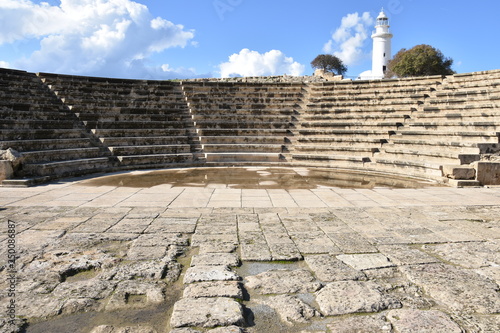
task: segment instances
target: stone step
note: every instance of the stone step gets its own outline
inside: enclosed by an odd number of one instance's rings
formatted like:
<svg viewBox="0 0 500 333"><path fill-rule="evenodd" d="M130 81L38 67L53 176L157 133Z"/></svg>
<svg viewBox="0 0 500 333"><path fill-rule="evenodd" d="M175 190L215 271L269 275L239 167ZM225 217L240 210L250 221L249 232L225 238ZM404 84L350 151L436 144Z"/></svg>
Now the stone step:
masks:
<svg viewBox="0 0 500 333"><path fill-rule="evenodd" d="M431 93L431 86L418 86L416 87L401 87L377 88L353 89L336 89L332 90L318 89L311 89L310 95L313 99L332 98L361 98L378 96L382 95L384 97L391 97L395 95L402 96L422 96L422 97Z"/></svg>
<svg viewBox="0 0 500 333"><path fill-rule="evenodd" d="M5 120L27 120L31 121L40 120L56 121L63 120L77 120L76 116L72 112L64 111L22 111L4 110L0 110L0 119Z"/></svg>
<svg viewBox="0 0 500 333"><path fill-rule="evenodd" d="M373 164L365 166L370 169L396 174L400 174L407 177L419 177L442 181L443 177L440 163L429 163L424 161L404 160L397 160L381 158L373 158Z"/></svg>
<svg viewBox="0 0 500 333"><path fill-rule="evenodd" d="M415 140L397 139L392 139L387 143L382 146L385 147L401 149L407 148L411 150L420 151L430 151L447 152L457 154L477 154L491 152L497 149L494 144L465 143L459 142L447 142L445 137L442 141Z"/></svg>
<svg viewBox="0 0 500 333"><path fill-rule="evenodd" d="M167 128L163 129L151 128L140 128L136 129L92 129L92 133L97 136L101 138L110 137L145 137L168 136L187 136L190 130L186 128Z"/></svg>
<svg viewBox="0 0 500 333"><path fill-rule="evenodd" d="M355 129L378 130L386 130L384 131L396 130L401 127L403 127L403 123L395 122L379 122L375 123L365 122L348 122L334 121L330 122L318 121L313 122L302 122L301 124L302 128L321 129L325 128L328 129Z"/></svg>
<svg viewBox="0 0 500 333"><path fill-rule="evenodd" d="M211 163L216 162L267 162L281 162L284 158L281 154L277 153L244 153L246 152L234 153L230 152L226 153L205 153L206 161Z"/></svg>
<svg viewBox="0 0 500 333"><path fill-rule="evenodd" d="M106 169L110 166L108 157L101 158L79 159L75 160L50 162L27 164L23 166L23 176L51 176L66 177L74 175L80 175L88 173L98 172Z"/></svg>
<svg viewBox="0 0 500 333"><path fill-rule="evenodd" d="M195 118L202 117L241 117L264 116L276 117L285 116L291 116L298 115L297 108L282 109L264 108L248 108L246 109L220 109L216 110L210 109L192 109L192 114Z"/></svg>
<svg viewBox="0 0 500 333"><path fill-rule="evenodd" d="M395 100L397 101L404 100L405 103L415 103L416 100L423 100L427 97L424 93L418 94L390 93L374 94L367 93L365 94L339 95L334 94L330 95L326 95L315 97L309 98L310 103L315 104L319 103L324 104L328 103L337 104L347 103L358 104L376 104L391 103Z"/></svg>
<svg viewBox="0 0 500 333"><path fill-rule="evenodd" d="M385 140L380 138L375 138L354 136L346 138L344 137L313 137L298 137L297 140L296 147L300 147L303 145L313 145L317 146L321 145L321 147L326 146L330 146L335 147L339 146L352 147L364 147L377 148L381 147Z"/></svg>
<svg viewBox="0 0 500 333"><path fill-rule="evenodd" d="M308 103L306 108L320 108L327 109L344 108L367 107L372 108L388 107L392 107L413 106L419 104L415 101L404 99L393 99L389 100L382 100L378 101L374 100L368 100L364 103L350 100L342 101L335 102L321 101L314 103Z"/></svg>
<svg viewBox="0 0 500 333"><path fill-rule="evenodd" d="M187 136L161 136L152 136L140 137L142 136L130 137L126 136L120 137L103 137L99 140L106 146L112 147L127 146L154 146L182 144L189 144L190 138Z"/></svg>
<svg viewBox="0 0 500 333"><path fill-rule="evenodd" d="M223 136L204 136L200 137L200 141L203 145L228 144L261 144L282 145L290 142L286 139L284 135L269 136L261 135L257 135L250 136L249 135Z"/></svg>
<svg viewBox="0 0 500 333"><path fill-rule="evenodd" d="M62 139L77 138L81 138L85 137L85 133L81 130L75 129L35 129L37 130L29 129L3 129L0 133L0 140L10 141L21 140L53 139Z"/></svg>
<svg viewBox="0 0 500 333"><path fill-rule="evenodd" d="M416 121L405 124L405 129L412 130L432 130L455 131L495 131L499 130L500 124L487 121L457 121L450 120L446 121L441 121L424 122Z"/></svg>
<svg viewBox="0 0 500 333"><path fill-rule="evenodd" d="M424 131L410 130L399 130L396 134L391 136L391 139L409 139L414 140L425 139L431 141L435 141L442 142L446 140L449 142L466 142L489 143L498 143L499 141L498 132L479 132L473 131L469 132L465 131L439 131L435 130L431 131L422 130Z"/></svg>
<svg viewBox="0 0 500 333"><path fill-rule="evenodd" d="M82 105L83 104L70 105L69 108L72 112L77 113L116 114L165 114L181 112L188 112L186 103L171 103L144 105L136 105L129 103L122 103L122 106L118 105L110 106Z"/></svg>
<svg viewBox="0 0 500 333"><path fill-rule="evenodd" d="M410 119L410 115L393 114L393 113L388 114L384 113L376 114L350 114L342 113L338 114L332 113L309 114L308 112L304 112L301 118L303 123L320 121L329 122L353 122L376 123L391 123L403 123L409 119Z"/></svg>
<svg viewBox="0 0 500 333"><path fill-rule="evenodd" d="M147 121L159 122L180 121L178 122L190 121L192 120L190 115L186 112L177 112L179 113L161 114L134 114L108 113L104 114L86 113L76 113L76 116L82 121L92 121L111 122L134 121L142 122Z"/></svg>
<svg viewBox="0 0 500 333"><path fill-rule="evenodd" d="M95 147L89 147L87 148L54 149L49 150L33 151L23 152L22 155L25 159L24 163L32 164L33 163L38 163L56 161L60 161L73 160L85 158L96 158L103 157L111 154L104 152L101 148Z"/></svg>
<svg viewBox="0 0 500 333"><path fill-rule="evenodd" d="M388 138L392 133L391 131L383 130L373 130L351 129L299 129L298 131L300 135L307 136L322 136L354 137L358 136L359 137L382 138Z"/></svg>
<svg viewBox="0 0 500 333"><path fill-rule="evenodd" d="M177 144L175 145L150 145L136 146L138 145L130 146L110 146L109 148L113 155L118 156L141 155L169 154L178 154L191 153L191 145L187 144Z"/></svg>
<svg viewBox="0 0 500 333"><path fill-rule="evenodd" d="M115 130L128 129L132 130L135 129L182 129L186 127L186 123L183 121L83 121L83 122L87 128L107 130L110 130L117 129Z"/></svg>
<svg viewBox="0 0 500 333"><path fill-rule="evenodd" d="M32 129L30 130L50 129L48 130L57 129L74 129L77 119L65 120L67 119L49 120L36 120L22 119L16 120L8 119L4 119L0 124L0 129L8 129L25 130Z"/></svg>
<svg viewBox="0 0 500 333"><path fill-rule="evenodd" d="M198 129L198 135L203 137L204 136L228 136L232 137L237 136L261 136L259 135L266 136L279 136L283 137L288 135L291 133L286 129L271 129L253 128L247 129L249 128L232 128L228 129Z"/></svg>
<svg viewBox="0 0 500 333"><path fill-rule="evenodd" d="M384 146L376 156L377 157L389 159L426 161L427 162L455 165L469 164L480 159L480 154L470 154L456 153L444 151L419 150L415 150L405 147L400 148Z"/></svg>
<svg viewBox="0 0 500 333"><path fill-rule="evenodd" d="M154 166L163 165L179 164L194 163L195 159L194 155L190 153L183 154L159 154L141 155L119 156L118 157L119 162L121 166L135 166L137 167L145 165L156 165Z"/></svg>
<svg viewBox="0 0 500 333"><path fill-rule="evenodd" d="M88 138L84 138L64 139L58 138L56 139L40 139L26 140L4 141L0 141L0 149L5 149L12 148L20 152L48 150L70 149L73 148L77 149L82 148L91 148L92 144Z"/></svg>
<svg viewBox="0 0 500 333"><path fill-rule="evenodd" d="M204 144L202 145L204 153L235 153L239 152L244 153L282 153L285 145L263 144L247 144L235 143L233 144Z"/></svg>
<svg viewBox="0 0 500 333"><path fill-rule="evenodd" d="M30 111L34 112L41 111L51 111L56 112L61 111L66 111L65 105L54 103L39 103L35 100L27 100L25 97L18 101L9 99L7 100L0 100L0 110L26 111Z"/></svg>
<svg viewBox="0 0 500 333"><path fill-rule="evenodd" d="M379 151L379 148L361 147L346 146L342 147L341 146L325 145L296 145L294 152L296 154L305 154L324 155L341 155L358 156L371 157L375 153Z"/></svg>
<svg viewBox="0 0 500 333"><path fill-rule="evenodd" d="M262 130L269 129L269 130L276 129L285 129L292 128L293 124L290 122L252 122L220 121L213 121L197 120L195 123L197 128L203 131L214 129L215 130L220 129L224 130L225 129L233 130L231 129L264 129Z"/></svg>
<svg viewBox="0 0 500 333"><path fill-rule="evenodd" d="M255 122L278 123L285 123L294 120L294 116L292 113L284 114L272 114L268 113L256 114L252 114L244 115L246 114L218 113L211 113L203 114L197 113L192 115L192 119L198 123L209 122L207 123L220 122L225 122L227 121L239 123Z"/></svg>
<svg viewBox="0 0 500 333"><path fill-rule="evenodd" d="M310 107L302 111L301 110L302 114L307 115L342 115L347 116L351 115L362 116L382 116L386 115L401 116L409 115L416 111L416 108L410 106L404 107L369 106L362 106L364 107L346 108L335 107L331 108L322 108Z"/></svg>
<svg viewBox="0 0 500 333"><path fill-rule="evenodd" d="M319 167L336 168L343 168L356 169L363 168L366 163L370 163L370 158L361 156L354 156L331 154L292 154L292 164L296 165L307 166Z"/></svg>

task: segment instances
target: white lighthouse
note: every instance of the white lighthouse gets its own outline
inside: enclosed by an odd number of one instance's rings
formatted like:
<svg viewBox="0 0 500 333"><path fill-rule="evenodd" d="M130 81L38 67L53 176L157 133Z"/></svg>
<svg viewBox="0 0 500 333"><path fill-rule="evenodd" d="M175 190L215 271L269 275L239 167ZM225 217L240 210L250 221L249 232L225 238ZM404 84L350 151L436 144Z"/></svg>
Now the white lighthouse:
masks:
<svg viewBox="0 0 500 333"><path fill-rule="evenodd" d="M375 79L383 79L386 71L388 63L391 58L391 40L393 36L389 30L389 21L383 9L382 9L379 15L376 20L375 31L372 35L373 43L372 68L372 77Z"/></svg>

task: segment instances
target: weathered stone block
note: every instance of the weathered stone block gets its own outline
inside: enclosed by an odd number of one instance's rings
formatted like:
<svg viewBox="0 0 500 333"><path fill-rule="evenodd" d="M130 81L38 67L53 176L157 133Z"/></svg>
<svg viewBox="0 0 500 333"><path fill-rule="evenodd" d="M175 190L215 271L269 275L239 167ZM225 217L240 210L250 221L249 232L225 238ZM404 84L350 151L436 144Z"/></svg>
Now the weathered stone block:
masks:
<svg viewBox="0 0 500 333"><path fill-rule="evenodd" d="M461 165L460 166L454 165L443 165L442 168L443 176L451 179L470 180L474 179L476 174L476 171L473 167Z"/></svg>
<svg viewBox="0 0 500 333"><path fill-rule="evenodd" d="M171 326L176 328L181 327L210 327L236 325L240 325L244 323L243 310L242 306L235 300L228 298L185 298L175 303L171 320Z"/></svg>
<svg viewBox="0 0 500 333"><path fill-rule="evenodd" d="M402 304L397 300L385 294L380 291L381 287L372 282L352 281L343 281L339 282L332 282L316 293L316 300L320 307L321 312L326 316L334 316L355 313L362 313L379 312L383 310L401 308Z"/></svg>
<svg viewBox="0 0 500 333"><path fill-rule="evenodd" d="M476 179L483 185L500 185L500 162L475 162L474 165L477 174Z"/></svg>

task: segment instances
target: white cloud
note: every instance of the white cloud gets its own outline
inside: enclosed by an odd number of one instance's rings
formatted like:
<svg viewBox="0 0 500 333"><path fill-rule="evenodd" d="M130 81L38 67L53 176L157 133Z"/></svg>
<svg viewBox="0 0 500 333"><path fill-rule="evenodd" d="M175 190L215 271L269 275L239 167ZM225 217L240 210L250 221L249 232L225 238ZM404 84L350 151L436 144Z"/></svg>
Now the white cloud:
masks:
<svg viewBox="0 0 500 333"><path fill-rule="evenodd" d="M371 27L374 25L374 21L369 12L365 12L360 16L358 12L349 14L342 18L341 25L332 35L331 39L324 45L323 50L324 52L333 54L341 59L347 66L355 64L369 55L363 50L366 41L370 36Z"/></svg>
<svg viewBox="0 0 500 333"><path fill-rule="evenodd" d="M272 50L262 54L256 51L252 51L245 48L236 54L233 54L229 57L229 61L219 65L220 69L221 77L240 76L258 76L281 75L285 74L295 76L302 75L306 66L294 61L292 57L286 57L280 50Z"/></svg>
<svg viewBox="0 0 500 333"><path fill-rule="evenodd" d="M0 68L10 68L10 67L9 63L4 61L0 61Z"/></svg>
<svg viewBox="0 0 500 333"><path fill-rule="evenodd" d="M35 40L39 41L39 49L12 65L34 71L44 71L74 74L130 77L136 75L144 75L149 69L148 79L151 75L166 74L160 67L154 68L149 67L147 60L150 55L174 47L184 47L190 44L194 36L194 32L160 17L154 18L146 6L131 0L61 0L60 6L52 6L46 3L37 4L27 0L0 0L0 45L17 41Z"/></svg>

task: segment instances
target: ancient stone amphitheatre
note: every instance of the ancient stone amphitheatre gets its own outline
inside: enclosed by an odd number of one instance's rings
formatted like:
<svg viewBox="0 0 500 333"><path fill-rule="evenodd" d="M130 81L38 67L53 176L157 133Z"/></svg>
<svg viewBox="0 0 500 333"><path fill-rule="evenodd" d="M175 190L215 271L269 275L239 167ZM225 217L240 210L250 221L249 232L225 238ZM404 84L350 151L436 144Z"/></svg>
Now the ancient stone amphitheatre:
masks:
<svg viewBox="0 0 500 333"><path fill-rule="evenodd" d="M2 177L0 192L0 305L0 332L184 333L200 332L500 332L500 196L498 167L500 112L500 70L455 75L391 80L353 81L323 81L310 77L247 78L226 80L152 81L84 77L0 69Z"/></svg>

